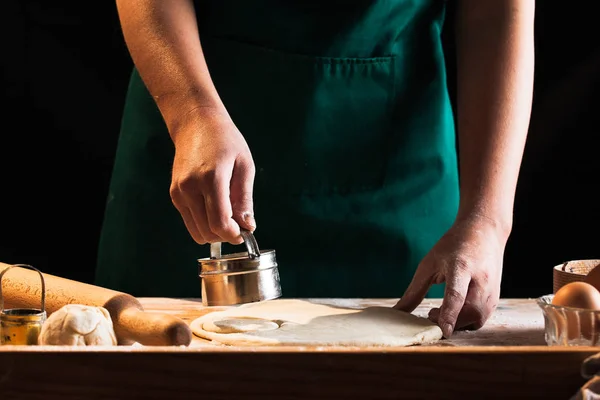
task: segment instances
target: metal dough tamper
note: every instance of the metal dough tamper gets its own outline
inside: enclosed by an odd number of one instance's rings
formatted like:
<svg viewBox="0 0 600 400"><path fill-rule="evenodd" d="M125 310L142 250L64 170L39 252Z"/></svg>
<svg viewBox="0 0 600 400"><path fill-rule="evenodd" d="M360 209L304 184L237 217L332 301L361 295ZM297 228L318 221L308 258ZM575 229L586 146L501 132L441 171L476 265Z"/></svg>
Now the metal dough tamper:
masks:
<svg viewBox="0 0 600 400"><path fill-rule="evenodd" d="M275 255L275 250L266 250L260 251L254 236L250 231L242 230L241 233L248 252L234 253L225 255L221 255L221 242L211 244L211 253L210 258L198 259L199 269L199 275L201 279L202 303L206 306L225 306L256 302L274 299L282 296L278 267Z"/></svg>

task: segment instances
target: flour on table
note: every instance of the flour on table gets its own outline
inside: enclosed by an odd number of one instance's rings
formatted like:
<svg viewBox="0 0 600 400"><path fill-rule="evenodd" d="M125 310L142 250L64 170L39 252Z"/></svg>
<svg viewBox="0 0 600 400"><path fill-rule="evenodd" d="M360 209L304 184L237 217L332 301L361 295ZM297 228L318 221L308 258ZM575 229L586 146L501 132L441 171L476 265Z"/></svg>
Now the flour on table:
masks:
<svg viewBox="0 0 600 400"><path fill-rule="evenodd" d="M246 304L221 311L209 313L191 322L191 329L195 335L224 345L237 346L291 345L302 346L348 346L371 347L393 347L432 343L442 339L442 331L438 326L425 318L420 317L388 307L369 307L362 309L356 309L319 304L304 300L288 299L278 299L264 302Z"/></svg>

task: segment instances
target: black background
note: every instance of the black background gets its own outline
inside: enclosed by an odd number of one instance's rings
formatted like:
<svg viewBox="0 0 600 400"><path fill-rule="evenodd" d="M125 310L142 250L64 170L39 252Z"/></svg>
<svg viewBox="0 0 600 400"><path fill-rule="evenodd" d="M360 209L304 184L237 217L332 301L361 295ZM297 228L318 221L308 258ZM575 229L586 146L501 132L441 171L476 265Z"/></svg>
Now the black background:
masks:
<svg viewBox="0 0 600 400"><path fill-rule="evenodd" d="M93 280L96 250L127 85L132 63L122 38L114 2L3 0L0 29L1 67L0 214L0 263L29 263L48 273L86 282ZM597 226L600 214L598 190L600 168L597 159L598 127L600 120L598 93L600 86L600 47L593 2L584 0L565 2L537 1L536 18L536 71L532 120L517 193L513 231L506 250L502 297L533 297L552 292L552 266L567 260L600 257L600 244ZM451 22L445 32L450 77L453 72Z"/></svg>

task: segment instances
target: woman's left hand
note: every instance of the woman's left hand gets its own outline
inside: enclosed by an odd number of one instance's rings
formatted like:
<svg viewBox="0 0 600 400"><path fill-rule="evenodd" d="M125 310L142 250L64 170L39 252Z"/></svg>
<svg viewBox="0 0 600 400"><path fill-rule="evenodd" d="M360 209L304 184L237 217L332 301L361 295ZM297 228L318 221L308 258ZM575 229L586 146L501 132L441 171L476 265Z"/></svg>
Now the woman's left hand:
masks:
<svg viewBox="0 0 600 400"><path fill-rule="evenodd" d="M446 338L450 337L455 329L478 329L482 327L494 311L499 301L504 252L508 236L489 219L481 216L469 216L457 220L447 232L422 260L411 282L401 299L394 307L410 313L420 304L432 284L446 283L444 298L440 308L433 308L429 313L429 319L438 324Z"/></svg>

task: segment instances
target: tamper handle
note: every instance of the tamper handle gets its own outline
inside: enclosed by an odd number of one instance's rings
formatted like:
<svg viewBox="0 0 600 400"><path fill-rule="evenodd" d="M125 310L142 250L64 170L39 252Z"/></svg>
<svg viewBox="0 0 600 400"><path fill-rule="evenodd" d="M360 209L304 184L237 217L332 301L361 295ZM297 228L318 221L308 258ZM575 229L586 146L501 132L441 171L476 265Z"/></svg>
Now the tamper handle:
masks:
<svg viewBox="0 0 600 400"><path fill-rule="evenodd" d="M221 242L210 243L210 258L213 259L217 259L221 258Z"/></svg>
<svg viewBox="0 0 600 400"><path fill-rule="evenodd" d="M244 240L247 249L248 255L250 259L257 259L260 255L260 251L256 240L254 236L250 231L241 228L241 235ZM215 243L211 243L210 252L210 259L218 259L222 257L221 248L221 242L217 242Z"/></svg>
<svg viewBox="0 0 600 400"><path fill-rule="evenodd" d="M241 231L241 235L243 238L246 245L249 258L254 259L260 257L260 251L256 240L254 236L250 231L242 229Z"/></svg>

